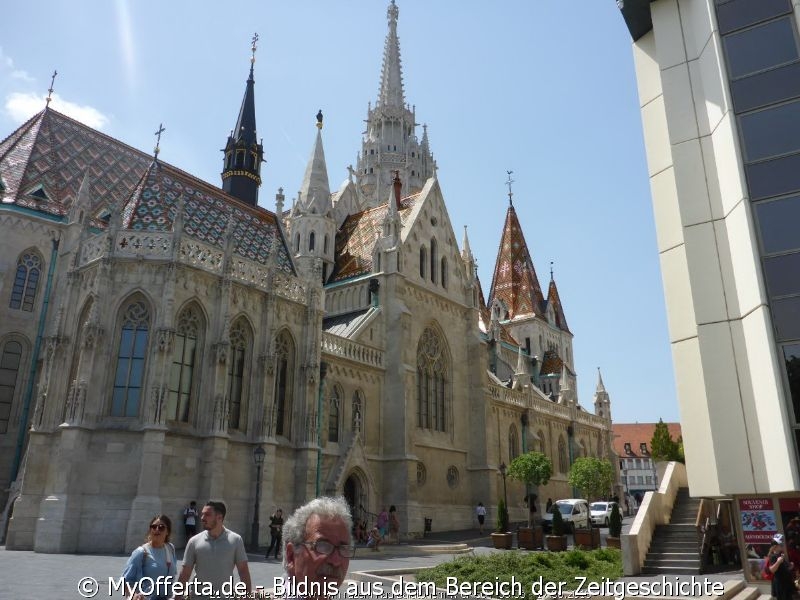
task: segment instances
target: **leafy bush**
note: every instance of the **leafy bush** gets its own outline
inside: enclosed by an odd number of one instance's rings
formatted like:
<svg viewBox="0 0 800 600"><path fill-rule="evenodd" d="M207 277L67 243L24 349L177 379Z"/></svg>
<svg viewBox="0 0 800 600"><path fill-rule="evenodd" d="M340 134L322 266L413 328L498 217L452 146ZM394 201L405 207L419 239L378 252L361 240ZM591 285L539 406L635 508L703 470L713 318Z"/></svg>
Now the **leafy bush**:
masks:
<svg viewBox="0 0 800 600"><path fill-rule="evenodd" d="M552 531L553 535L557 536L564 535L565 529L563 518L561 513L557 506L554 505L552 511L553 516L552 523Z"/></svg>
<svg viewBox="0 0 800 600"><path fill-rule="evenodd" d="M498 507L496 525L496 531L500 533L504 533L509 531L509 515L504 501L502 498L499 500Z"/></svg>
<svg viewBox="0 0 800 600"><path fill-rule="evenodd" d="M609 520L609 535L613 537L619 537L621 533L622 525L622 518L620 513L618 504L615 503L612 508L612 511Z"/></svg>
<svg viewBox="0 0 800 600"><path fill-rule="evenodd" d="M574 550L566 553L532 552L509 551L478 556L464 556L432 568L420 570L417 575L418 581L432 581L439 587L445 587L447 577L456 577L459 583L468 582L478 582L511 581L512 576L521 584L523 595L518 597L534 600L531 591L531 584L541 577L543 582L562 582L566 584L565 589L575 590L579 583L578 576L585 577L590 581L614 580L622 577L622 564L620 551L614 549L604 549L592 551Z"/></svg>

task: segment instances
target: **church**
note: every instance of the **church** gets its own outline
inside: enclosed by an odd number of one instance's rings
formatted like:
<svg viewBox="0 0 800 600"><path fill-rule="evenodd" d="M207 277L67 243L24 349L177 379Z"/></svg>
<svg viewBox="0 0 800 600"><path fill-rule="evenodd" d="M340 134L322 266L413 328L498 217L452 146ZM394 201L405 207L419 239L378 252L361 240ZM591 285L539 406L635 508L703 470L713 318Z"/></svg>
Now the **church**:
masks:
<svg viewBox="0 0 800 600"><path fill-rule="evenodd" d="M340 188L331 191L323 146L324 115L317 114L316 137L298 194L289 203L279 188L271 211L258 206L264 148L257 138L253 61L234 129L226 141L220 185L199 180L177 167L101 133L47 106L0 142L0 498L7 548L52 552L126 552L139 544L144 522L162 512L178 523L187 501L223 500L228 506L226 525L248 537L255 520L265 540L269 515L277 506L288 512L315 495L344 495L358 520L373 521L383 507L397 506L402 538L474 526L474 505L487 504L491 524L505 489L512 520L526 521L531 500L541 515L547 498L573 497L566 475L577 456L613 458L610 398L599 375L591 413L578 404L571 332L552 272L546 293L539 281L510 192L489 295L484 296L465 227L459 236L450 220L426 128L418 138L416 111L405 101L398 31L399 6L390 0L378 99L369 104L356 165ZM553 478L532 497L519 482L505 481L504 466L520 453L541 450L553 461Z"/></svg>

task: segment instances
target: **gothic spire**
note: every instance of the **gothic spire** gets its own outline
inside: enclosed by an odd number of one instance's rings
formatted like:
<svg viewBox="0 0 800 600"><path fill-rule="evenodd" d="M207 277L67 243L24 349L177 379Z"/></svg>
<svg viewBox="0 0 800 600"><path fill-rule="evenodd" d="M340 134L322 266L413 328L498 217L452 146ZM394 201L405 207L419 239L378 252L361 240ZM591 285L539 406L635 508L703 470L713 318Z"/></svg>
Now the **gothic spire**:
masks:
<svg viewBox="0 0 800 600"><path fill-rule="evenodd" d="M380 91L378 101L378 106L404 108L404 100L399 40L397 33L397 25L399 10L395 3L395 0L391 0L391 3L387 10L387 17L389 30L385 41Z"/></svg>
<svg viewBox="0 0 800 600"><path fill-rule="evenodd" d="M544 299L538 279L514 206L509 204L497 257L489 298L490 306L496 298L502 300L508 309L508 318L513 319L523 316L532 316L541 315L545 304Z"/></svg>
<svg viewBox="0 0 800 600"><path fill-rule="evenodd" d="M263 157L263 146L257 139L254 92L254 65L258 39L258 34L254 34L252 39L250 69L244 96L235 127L228 138L224 151L225 155L222 176L223 188L226 192L248 204L255 206L257 203L258 189L261 183L260 168Z"/></svg>
<svg viewBox="0 0 800 600"><path fill-rule="evenodd" d="M321 109L317 115L317 133L313 150L307 166L300 190L300 203L303 211L324 216L332 207L327 169L321 135L322 127L322 114Z"/></svg>
<svg viewBox="0 0 800 600"><path fill-rule="evenodd" d="M435 175L435 163L424 134L422 144L417 138L415 129L417 125L415 108L405 104L399 42L397 30L399 10L392 0L387 10L388 32L385 40L378 98L374 106L368 105L367 128L362 139L362 149L358 156L355 172L364 208L372 208L383 204L386 192L392 188L394 171L399 169L406 197L415 194L423 188L427 179Z"/></svg>
<svg viewBox="0 0 800 600"><path fill-rule="evenodd" d="M547 301L552 306L556 324L561 330L569 332L569 330L561 302L556 284L554 280L551 261L551 279L549 285Z"/></svg>
<svg viewBox="0 0 800 600"><path fill-rule="evenodd" d="M598 381L596 389L596 393L606 393L606 390L602 379L602 375L600 371L600 367L598 367Z"/></svg>

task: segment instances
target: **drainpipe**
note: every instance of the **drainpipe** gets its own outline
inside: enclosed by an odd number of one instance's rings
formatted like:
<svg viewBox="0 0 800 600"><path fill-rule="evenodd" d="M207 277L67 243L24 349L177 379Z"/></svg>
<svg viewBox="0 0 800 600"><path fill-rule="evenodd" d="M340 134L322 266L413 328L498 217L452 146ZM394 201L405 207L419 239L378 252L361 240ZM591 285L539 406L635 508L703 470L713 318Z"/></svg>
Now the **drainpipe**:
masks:
<svg viewBox="0 0 800 600"><path fill-rule="evenodd" d="M315 485L315 493L316 497L320 497L321 476L322 446L323 399L324 385L324 381L328 367L327 363L321 360L320 367L320 379L318 391L317 430L317 442L318 446L317 451L316 476Z"/></svg>
<svg viewBox="0 0 800 600"><path fill-rule="evenodd" d="M27 424L33 392L36 373L42 342L52 286L53 277L57 260L57 253L60 239L52 239L51 255L43 301L37 328L37 334L32 355L27 384L23 398L22 411L15 450L11 473L10 482L14 482L18 474L27 431Z"/></svg>

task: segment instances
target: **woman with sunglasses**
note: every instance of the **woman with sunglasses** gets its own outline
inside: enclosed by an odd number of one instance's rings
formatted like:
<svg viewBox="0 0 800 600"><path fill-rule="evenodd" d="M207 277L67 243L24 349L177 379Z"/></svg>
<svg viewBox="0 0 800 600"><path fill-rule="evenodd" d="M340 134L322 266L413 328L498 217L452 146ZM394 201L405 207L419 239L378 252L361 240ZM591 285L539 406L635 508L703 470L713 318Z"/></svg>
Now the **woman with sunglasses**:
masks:
<svg viewBox="0 0 800 600"><path fill-rule="evenodd" d="M171 597L171 586L176 575L176 559L174 545L169 542L171 531L171 521L167 515L158 515L150 521L145 543L134 550L130 556L123 572L123 576L128 586L136 592L133 597L134 600L166 600ZM169 575L173 579L164 579Z"/></svg>

